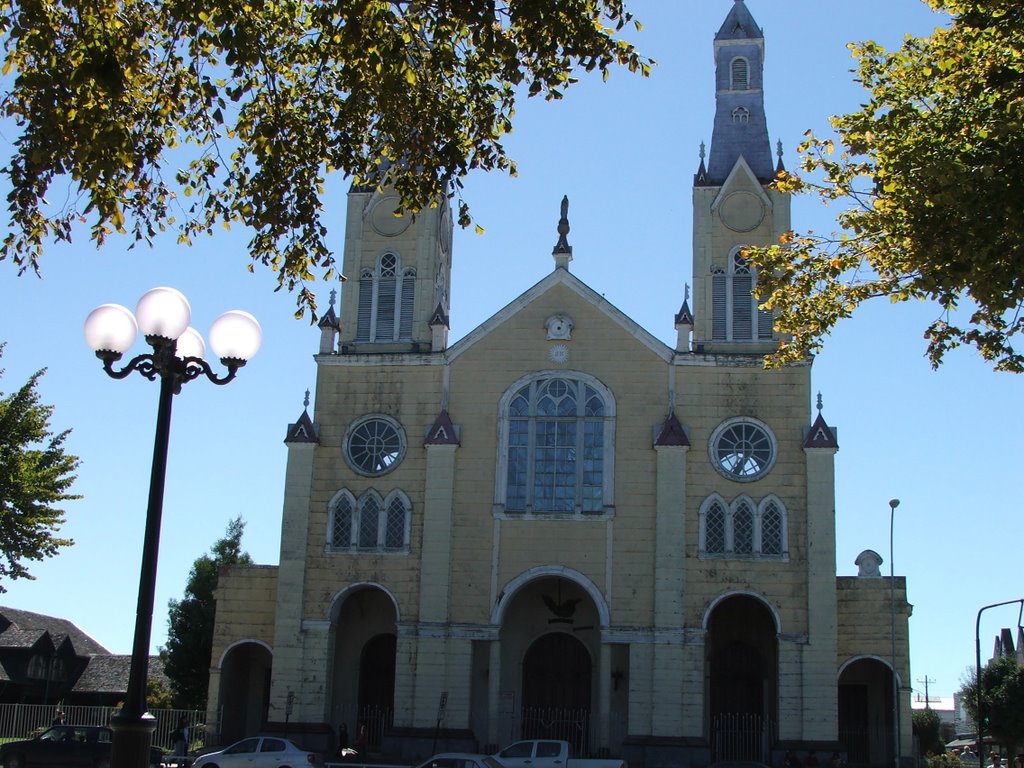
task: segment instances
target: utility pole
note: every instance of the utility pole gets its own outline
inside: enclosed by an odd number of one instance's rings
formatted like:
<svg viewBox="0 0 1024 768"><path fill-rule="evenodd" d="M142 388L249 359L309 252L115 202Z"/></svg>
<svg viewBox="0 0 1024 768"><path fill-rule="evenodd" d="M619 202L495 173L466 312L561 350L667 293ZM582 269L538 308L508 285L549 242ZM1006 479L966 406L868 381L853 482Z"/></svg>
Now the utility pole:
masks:
<svg viewBox="0 0 1024 768"><path fill-rule="evenodd" d="M917 683L925 685L925 700L926 708L930 708L929 684L937 681L935 679L929 679L926 674L924 680L917 680Z"/></svg>

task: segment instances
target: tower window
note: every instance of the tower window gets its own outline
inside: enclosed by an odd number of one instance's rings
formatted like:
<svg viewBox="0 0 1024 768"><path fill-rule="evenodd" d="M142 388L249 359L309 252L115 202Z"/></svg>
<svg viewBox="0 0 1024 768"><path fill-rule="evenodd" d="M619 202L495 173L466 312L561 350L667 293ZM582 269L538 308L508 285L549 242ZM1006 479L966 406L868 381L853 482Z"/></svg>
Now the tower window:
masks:
<svg viewBox="0 0 1024 768"><path fill-rule="evenodd" d="M736 57L731 62L730 68L731 82L731 90L749 90L749 64L746 58Z"/></svg>
<svg viewBox="0 0 1024 768"><path fill-rule="evenodd" d="M411 340L414 303L416 270L412 267L401 271L399 258L396 254L388 252L380 256L374 269L364 269L360 274L356 342L387 342Z"/></svg>
<svg viewBox="0 0 1024 768"><path fill-rule="evenodd" d="M733 121L740 124L747 124L749 121L750 113L747 108L741 106L734 109L732 113Z"/></svg>
<svg viewBox="0 0 1024 768"><path fill-rule="evenodd" d="M728 273L720 268L712 269L712 339L716 341L767 341L773 339L773 317L770 310L759 309L753 291L756 284L756 272L742 255L742 248L735 248L730 258L730 269Z"/></svg>

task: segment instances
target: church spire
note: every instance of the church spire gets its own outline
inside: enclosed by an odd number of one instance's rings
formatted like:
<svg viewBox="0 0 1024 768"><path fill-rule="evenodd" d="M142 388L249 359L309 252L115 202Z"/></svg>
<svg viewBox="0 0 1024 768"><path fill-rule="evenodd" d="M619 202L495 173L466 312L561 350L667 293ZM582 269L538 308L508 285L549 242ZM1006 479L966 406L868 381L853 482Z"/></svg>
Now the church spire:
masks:
<svg viewBox="0 0 1024 768"><path fill-rule="evenodd" d="M759 180L767 184L774 178L774 170L764 108L763 89L764 40L762 31L742 0L736 0L715 38L716 78L716 111L707 176L712 184L720 184L726 179L740 157L744 159Z"/></svg>

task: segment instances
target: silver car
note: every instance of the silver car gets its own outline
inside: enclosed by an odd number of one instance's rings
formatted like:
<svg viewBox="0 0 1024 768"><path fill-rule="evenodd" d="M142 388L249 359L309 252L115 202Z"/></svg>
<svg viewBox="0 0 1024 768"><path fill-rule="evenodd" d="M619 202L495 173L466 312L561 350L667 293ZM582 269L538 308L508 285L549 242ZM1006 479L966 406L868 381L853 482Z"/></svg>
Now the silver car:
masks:
<svg viewBox="0 0 1024 768"><path fill-rule="evenodd" d="M317 753L302 749L289 740L277 737L265 736L257 736L243 739L220 751L207 753L195 759L192 764L192 768L303 768L323 765L323 758Z"/></svg>

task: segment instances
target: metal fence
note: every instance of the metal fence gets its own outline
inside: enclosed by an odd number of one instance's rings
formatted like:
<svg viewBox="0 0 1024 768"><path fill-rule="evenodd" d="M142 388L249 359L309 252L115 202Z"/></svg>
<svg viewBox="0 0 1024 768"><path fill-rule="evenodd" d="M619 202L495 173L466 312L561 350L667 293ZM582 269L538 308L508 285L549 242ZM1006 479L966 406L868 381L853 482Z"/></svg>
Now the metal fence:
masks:
<svg viewBox="0 0 1024 768"><path fill-rule="evenodd" d="M64 723L80 725L108 726L111 717L117 713L117 708L97 706L0 704L0 739L20 739L29 738L41 732L57 721L62 712ZM156 719L157 726L152 742L154 746L169 749L173 747L171 733L178 728L183 717L190 732L190 752L205 746L205 712L194 710L164 709L149 711Z"/></svg>
<svg viewBox="0 0 1024 768"><path fill-rule="evenodd" d="M729 761L755 761L770 764L770 751L775 735L775 722L769 718L751 714L721 714L713 717L711 733L712 762Z"/></svg>

